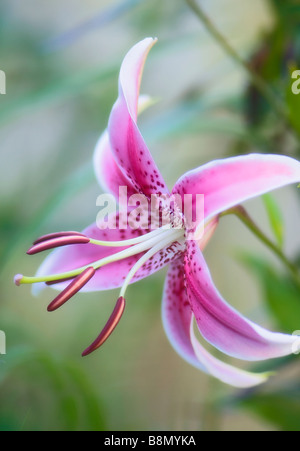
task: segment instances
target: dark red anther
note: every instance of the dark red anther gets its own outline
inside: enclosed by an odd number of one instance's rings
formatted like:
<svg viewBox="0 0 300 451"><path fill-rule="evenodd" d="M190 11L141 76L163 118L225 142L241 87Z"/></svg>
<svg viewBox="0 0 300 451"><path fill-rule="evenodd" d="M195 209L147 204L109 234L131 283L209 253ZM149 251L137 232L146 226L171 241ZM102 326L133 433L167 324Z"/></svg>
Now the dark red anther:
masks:
<svg viewBox="0 0 300 451"><path fill-rule="evenodd" d="M53 285L74 279L74 276L72 277L61 279L54 280L46 282L45 281L46 285L50 286Z"/></svg>
<svg viewBox="0 0 300 451"><path fill-rule="evenodd" d="M72 297L93 277L95 273L95 269L93 267L89 267L80 274L61 292L49 305L47 309L50 313L60 307Z"/></svg>
<svg viewBox="0 0 300 451"><path fill-rule="evenodd" d="M57 232L41 236L33 242L33 245L52 239L61 237L65 236L86 236L81 233L74 231L66 231L64 232Z"/></svg>
<svg viewBox="0 0 300 451"><path fill-rule="evenodd" d="M105 326L97 338L82 354L83 357L88 355L100 347L108 338L114 330L118 324L123 314L125 307L125 299L121 296L117 301L117 302L113 311L110 317Z"/></svg>
<svg viewBox="0 0 300 451"><path fill-rule="evenodd" d="M85 236L75 235L71 235L73 236L62 236L38 243L31 247L27 252L28 255L32 255L47 250L62 246L74 244L86 244L90 242L89 238Z"/></svg>

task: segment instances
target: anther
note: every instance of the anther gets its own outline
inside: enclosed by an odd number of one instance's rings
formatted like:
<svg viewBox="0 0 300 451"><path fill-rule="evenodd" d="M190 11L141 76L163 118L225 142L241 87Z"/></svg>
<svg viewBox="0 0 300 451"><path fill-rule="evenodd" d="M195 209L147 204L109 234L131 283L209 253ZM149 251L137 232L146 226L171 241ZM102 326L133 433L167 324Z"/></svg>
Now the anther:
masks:
<svg viewBox="0 0 300 451"><path fill-rule="evenodd" d="M100 347L108 338L114 330L118 324L123 314L125 307L125 299L120 296L111 315L105 326L97 338L82 354L83 357L88 355Z"/></svg>
<svg viewBox="0 0 300 451"><path fill-rule="evenodd" d="M57 238L65 236L86 236L82 234L82 233L74 231L67 231L63 232L57 232L41 236L33 242L33 245L35 245L42 242L47 241L51 239Z"/></svg>
<svg viewBox="0 0 300 451"><path fill-rule="evenodd" d="M28 255L32 255L47 250L62 246L74 244L86 244L90 242L89 238L83 235L82 236L78 235L72 235L70 236L62 236L55 238L50 239L46 241L43 241L32 246L27 252Z"/></svg>
<svg viewBox="0 0 300 451"><path fill-rule="evenodd" d="M83 286L87 284L89 280L93 277L95 273L95 269L92 267L90 267L85 270L79 275L59 294L49 305L47 309L50 313L60 307L77 293Z"/></svg>
<svg viewBox="0 0 300 451"><path fill-rule="evenodd" d="M71 277L61 279L58 279L50 281L44 282L47 283L45 284L49 286L60 283L67 281L73 280L75 276Z"/></svg>

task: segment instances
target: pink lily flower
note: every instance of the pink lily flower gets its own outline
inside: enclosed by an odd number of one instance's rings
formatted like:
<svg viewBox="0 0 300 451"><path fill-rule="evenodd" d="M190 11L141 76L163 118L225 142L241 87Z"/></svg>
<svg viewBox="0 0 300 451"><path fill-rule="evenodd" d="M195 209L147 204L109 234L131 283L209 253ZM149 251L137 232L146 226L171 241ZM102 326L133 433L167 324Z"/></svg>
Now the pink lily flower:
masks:
<svg viewBox="0 0 300 451"><path fill-rule="evenodd" d="M204 218L199 219L195 227L205 224L204 233L200 240L188 239L186 227L166 229L160 226L156 230L124 228L119 213L112 214L117 226L115 229L101 228L96 222L81 232L62 232L45 236L37 239L27 253L32 254L56 247L65 246L53 251L44 261L35 277L29 277L18 274L15 278L15 284L29 283L48 284L61 291L47 309L52 311L59 307L79 291L99 291L121 287L119 298L111 316L101 333L82 355L87 355L103 344L119 322L125 308L125 293L128 285L150 275L169 264L162 302L162 314L164 327L168 338L179 355L193 366L212 375L225 383L239 387L250 387L264 382L269 374L250 373L223 362L209 353L197 339L194 330L195 324L205 340L227 355L246 361L258 361L292 354L293 344L297 337L269 331L244 317L224 300L214 284L202 253L204 247L216 228L219 214L247 200L283 186L300 181L300 163L286 156L253 154L213 161L183 175L176 183L173 190L169 191L146 145L137 125L139 94L142 73L147 54L156 41L148 37L134 46L125 57L120 70L118 98L112 109L107 129L98 142L94 156L95 171L100 185L118 198L120 186L127 187L127 195L143 194L148 200L153 194L166 195L204 195ZM192 213L196 218L196 203L193 196Z"/></svg>

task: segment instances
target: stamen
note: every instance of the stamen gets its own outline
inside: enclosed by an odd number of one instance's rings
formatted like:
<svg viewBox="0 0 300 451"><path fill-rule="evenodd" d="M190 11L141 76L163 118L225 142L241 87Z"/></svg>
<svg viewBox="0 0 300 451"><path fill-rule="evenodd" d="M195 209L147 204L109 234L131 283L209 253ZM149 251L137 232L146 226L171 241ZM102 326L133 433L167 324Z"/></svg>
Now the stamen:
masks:
<svg viewBox="0 0 300 451"><path fill-rule="evenodd" d="M168 244L176 242L176 238L173 235L171 240L169 235L169 237L162 240L145 253L133 266L129 272L124 282L120 292L120 296L123 297L125 296L126 289L137 272L151 257L161 250L165 248ZM179 239L183 235L179 232L177 235L177 239Z"/></svg>
<svg viewBox="0 0 300 451"><path fill-rule="evenodd" d="M77 293L94 275L95 271L93 267L89 267L79 275L49 304L47 311L51 312L57 309L61 306Z"/></svg>
<svg viewBox="0 0 300 451"><path fill-rule="evenodd" d="M114 330L118 324L123 314L125 307L125 299L120 296L111 315L105 326L97 338L82 354L83 357L88 355L100 347L108 338Z"/></svg>
<svg viewBox="0 0 300 451"><path fill-rule="evenodd" d="M54 280L46 282L45 281L46 285L50 286L56 284L67 281L74 279L75 276L71 277L69 277L67 278Z"/></svg>
<svg viewBox="0 0 300 451"><path fill-rule="evenodd" d="M63 232L58 232L45 235L42 236L37 239L33 242L33 245L35 245L41 242L60 237L67 236L86 236L81 233L74 231L67 231Z"/></svg>
<svg viewBox="0 0 300 451"><path fill-rule="evenodd" d="M210 240L214 233L219 222L219 218L220 217L216 216L210 220L206 225L205 223L204 233L200 240L198 240L198 244L202 252Z"/></svg>
<svg viewBox="0 0 300 451"><path fill-rule="evenodd" d="M43 251L51 249L62 246L74 244L86 244L90 242L90 238L83 236L74 235L70 236L62 236L45 241L36 244L30 248L27 252L28 255L33 255Z"/></svg>
<svg viewBox="0 0 300 451"><path fill-rule="evenodd" d="M183 230L161 230L158 235L134 246L127 248L89 264L73 270L57 274L38 276L33 277L23 276L19 282L22 284L27 284L43 282L52 282L75 277L91 266L96 270L104 266L114 262L119 261L148 250L168 237L168 242L177 241L179 238L184 236ZM37 244L36 246L40 246L43 244L47 244L48 242Z"/></svg>
<svg viewBox="0 0 300 451"><path fill-rule="evenodd" d="M90 238L90 243L102 246L113 247L123 247L138 244L146 241L160 234L161 236L162 232L164 232L169 230L163 227L150 232L132 239L119 241L103 241Z"/></svg>

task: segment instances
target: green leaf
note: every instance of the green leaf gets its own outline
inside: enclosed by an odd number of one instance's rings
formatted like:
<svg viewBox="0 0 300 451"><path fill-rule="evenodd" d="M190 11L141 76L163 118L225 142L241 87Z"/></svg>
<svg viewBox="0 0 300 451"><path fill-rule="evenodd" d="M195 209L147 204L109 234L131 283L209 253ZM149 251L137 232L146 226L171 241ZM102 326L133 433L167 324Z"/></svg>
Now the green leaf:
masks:
<svg viewBox="0 0 300 451"><path fill-rule="evenodd" d="M277 203L272 194L268 193L262 196L263 200L268 216L269 222L275 237L281 249L283 245L284 235L284 230L283 217L280 209Z"/></svg>
<svg viewBox="0 0 300 451"><path fill-rule="evenodd" d="M252 395L247 398L242 400L241 405L249 409L261 417L277 426L280 429L284 431L300 431L300 405L299 400L300 390L298 387L297 389L284 392L259 394Z"/></svg>
<svg viewBox="0 0 300 451"><path fill-rule="evenodd" d="M267 262L255 256L247 254L243 254L241 259L259 278L268 307L277 323L279 328L289 333L300 329L300 294L299 289L295 284L292 279L285 275L282 275Z"/></svg>

